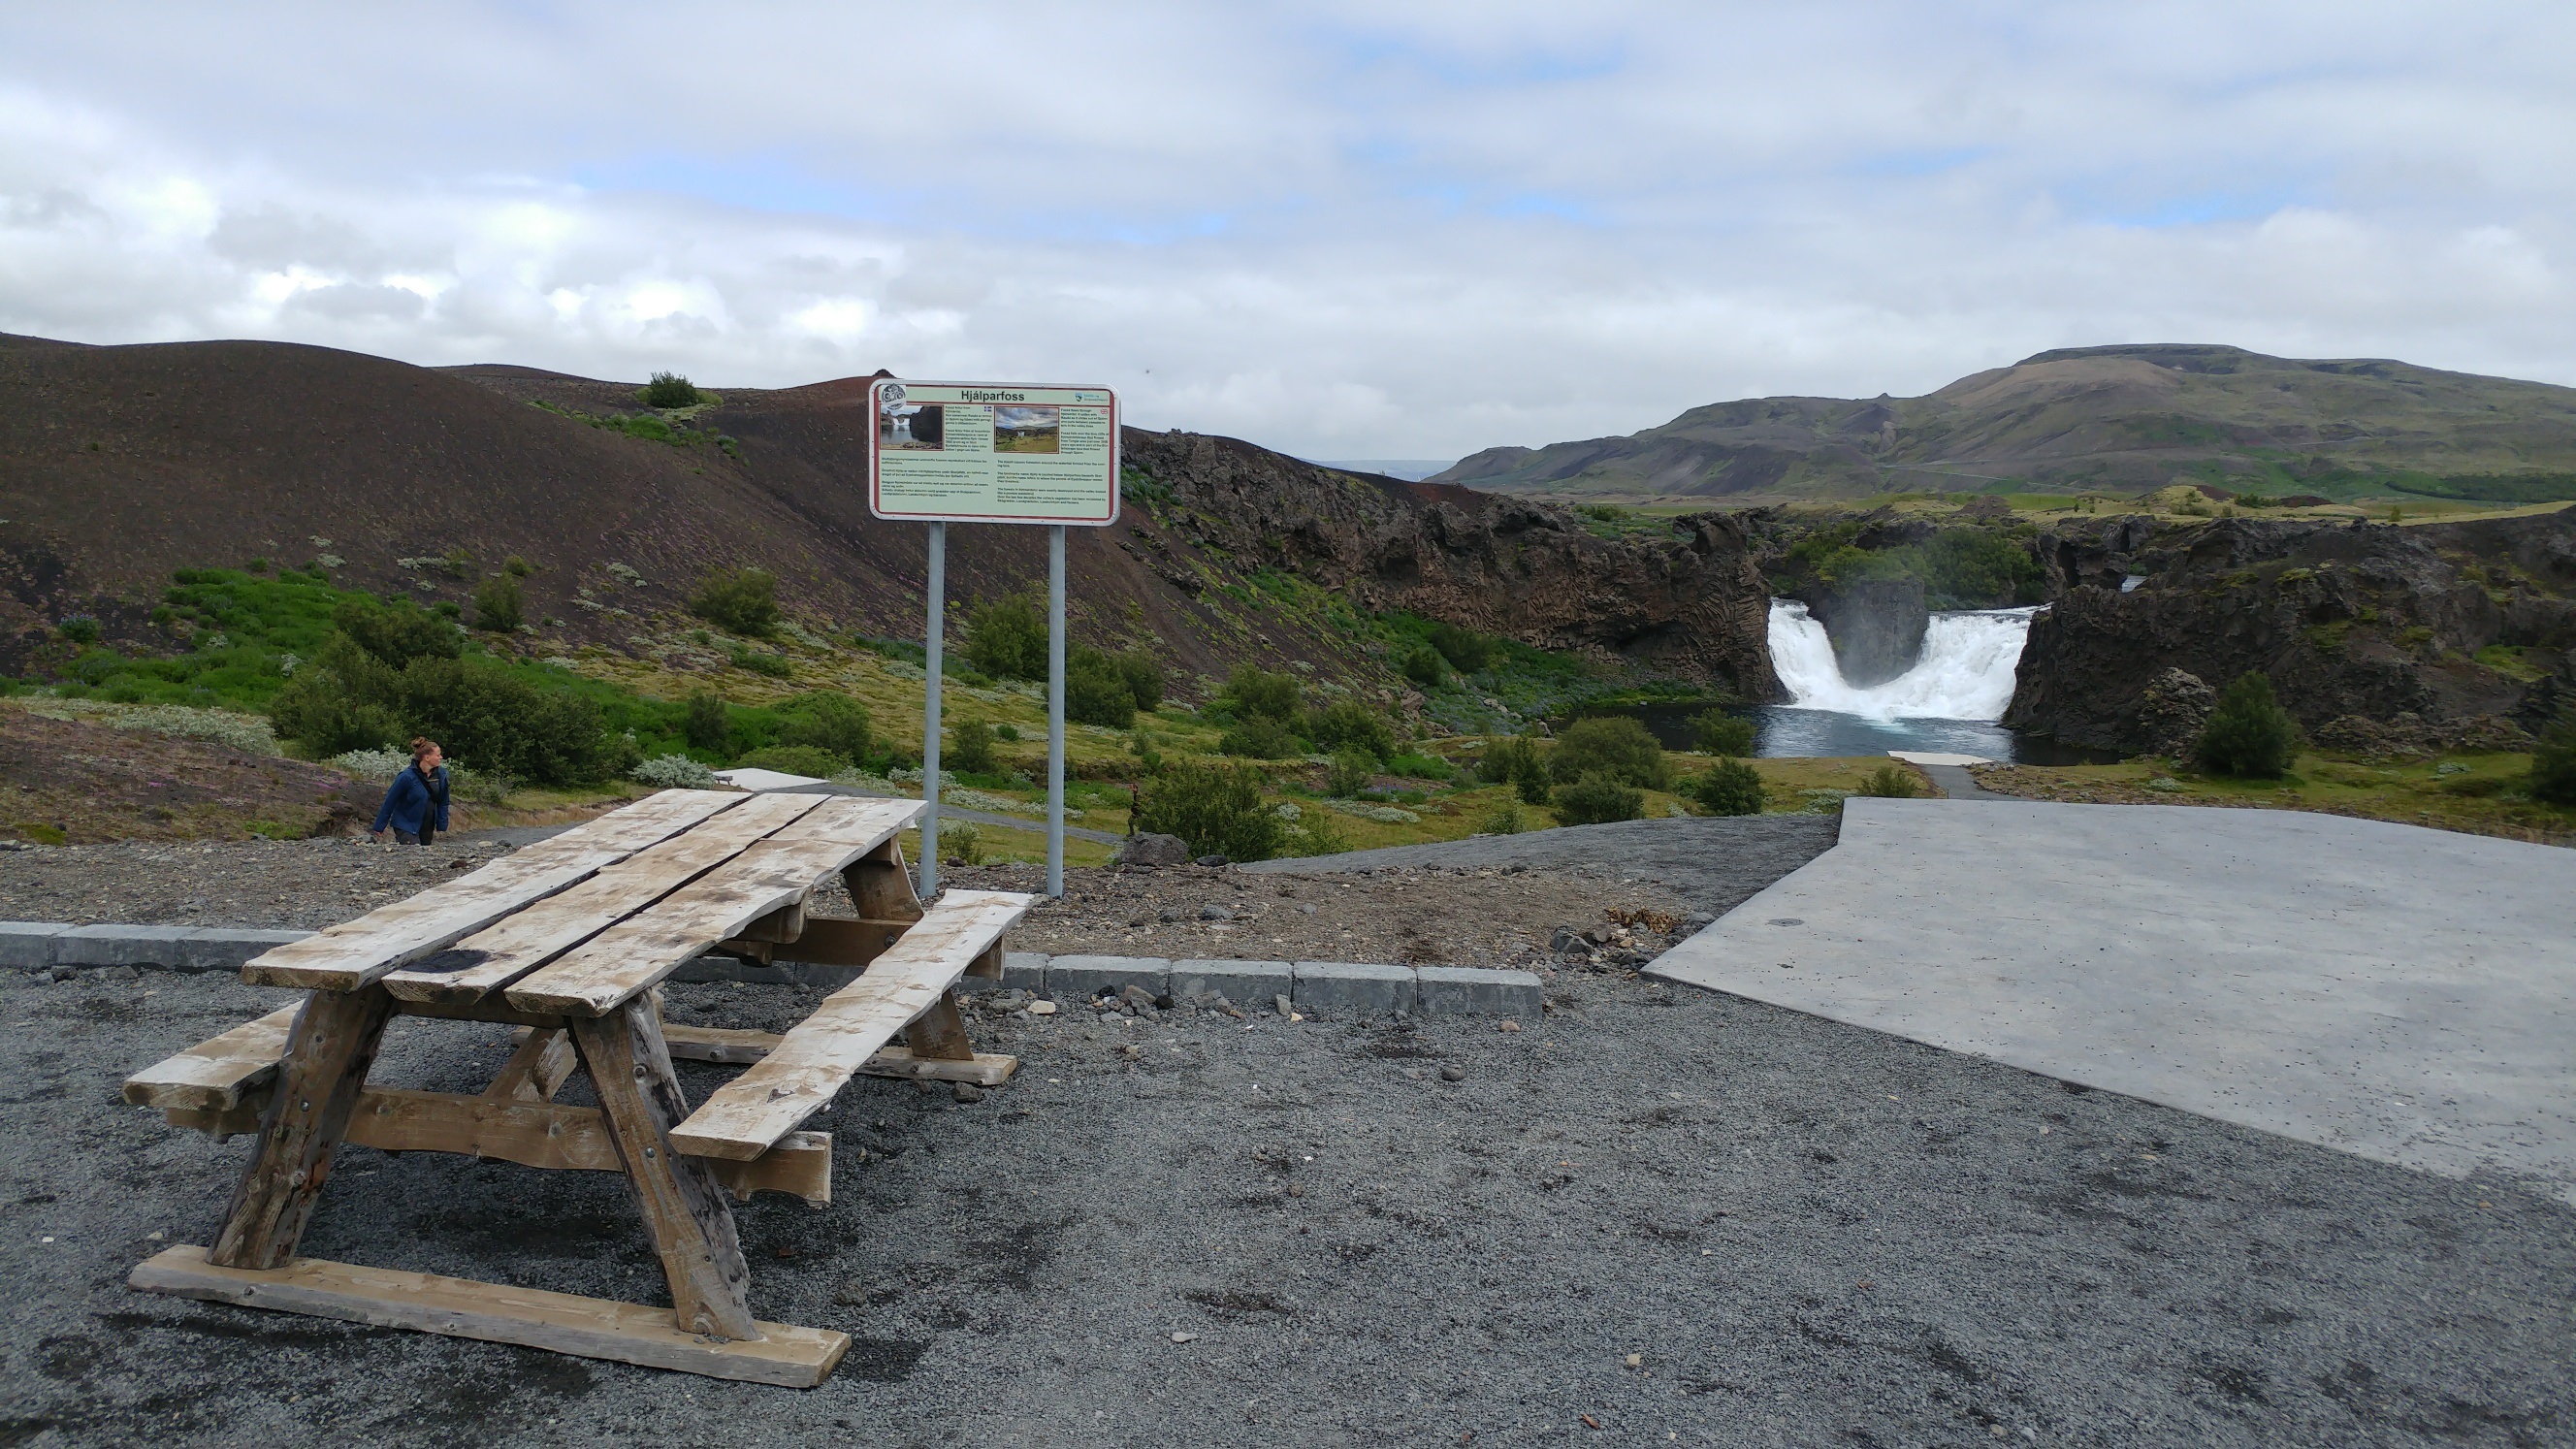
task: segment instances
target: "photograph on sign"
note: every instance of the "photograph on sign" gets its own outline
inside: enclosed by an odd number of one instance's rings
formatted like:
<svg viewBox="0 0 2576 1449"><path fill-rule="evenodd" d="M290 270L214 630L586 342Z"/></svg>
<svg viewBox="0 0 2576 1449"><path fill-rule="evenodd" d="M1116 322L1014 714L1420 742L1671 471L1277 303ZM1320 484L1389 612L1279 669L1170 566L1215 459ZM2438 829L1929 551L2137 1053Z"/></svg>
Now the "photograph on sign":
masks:
<svg viewBox="0 0 2576 1449"><path fill-rule="evenodd" d="M1102 526L1118 517L1118 415L1115 394L1106 388L1044 385L938 383L883 379L870 389L876 423L869 433L869 506L874 517L891 520Z"/></svg>

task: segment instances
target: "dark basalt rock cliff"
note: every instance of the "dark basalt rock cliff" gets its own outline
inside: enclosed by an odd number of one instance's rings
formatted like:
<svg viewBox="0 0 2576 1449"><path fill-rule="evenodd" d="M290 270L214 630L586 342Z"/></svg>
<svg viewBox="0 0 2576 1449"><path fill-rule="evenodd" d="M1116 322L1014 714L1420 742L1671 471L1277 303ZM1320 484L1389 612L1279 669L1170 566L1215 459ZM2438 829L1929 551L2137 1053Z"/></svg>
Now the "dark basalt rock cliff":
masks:
<svg viewBox="0 0 2576 1449"><path fill-rule="evenodd" d="M2492 741L2539 729L2560 702L2576 694L2576 509L2548 515L2408 527L2234 518L2179 526L2138 517L2062 521L2036 540L2048 576L2050 607L2034 620L2005 725L2083 745L2134 751L2166 746L2156 686L2178 669L2215 689L2252 670L2268 675L2289 711L2313 733L2342 721L2397 722L2424 738Z"/></svg>
<svg viewBox="0 0 2576 1449"><path fill-rule="evenodd" d="M1267 565L1346 592L1368 610L1403 610L1540 647L1612 654L1728 688L1748 701L1768 702L1781 694L1767 646L1768 592L1742 517L1715 513L1680 519L1662 536L1596 537L1564 508L1447 485L1418 484L1318 467L1231 438L1128 430L1124 436L1125 461L1170 494L1156 515L1180 536L1224 550L1240 572ZM1180 560L1148 558L1176 584L1188 578ZM1147 558L1156 545L1139 530L1121 544Z"/></svg>

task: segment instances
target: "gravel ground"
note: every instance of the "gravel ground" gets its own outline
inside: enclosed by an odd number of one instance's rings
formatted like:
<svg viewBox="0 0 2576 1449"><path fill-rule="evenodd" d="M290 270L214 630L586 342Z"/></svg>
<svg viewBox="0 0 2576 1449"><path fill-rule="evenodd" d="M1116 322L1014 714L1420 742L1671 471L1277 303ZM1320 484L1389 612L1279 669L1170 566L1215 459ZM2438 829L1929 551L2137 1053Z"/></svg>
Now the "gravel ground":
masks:
<svg viewBox="0 0 2576 1449"><path fill-rule="evenodd" d="M1637 1444L2544 1445L2576 1433L2576 1213L2508 1183L2439 1180L1753 1003L1601 975L1558 973L1550 1017L1509 1033L1489 1021L1239 1023L1193 1012L1122 1024L978 1013L982 1044L1022 1055L1019 1079L978 1102L862 1078L816 1126L836 1134L835 1205L820 1211L768 1195L738 1211L763 1317L851 1331L859 1341L833 1380L811 1392L749 1387L492 1345L131 1294L121 1278L160 1243L206 1239L245 1155L116 1103L120 1075L269 1007L278 995L217 977L150 973L138 981L0 982L0 1101L0 1444L605 1444L800 1444L1633 1443ZM348 1148L304 1246L312 1255L666 1303L620 1179ZM378 1080L469 1091L502 1059L503 1027L399 1022ZM674 1018L776 1028L815 998L781 988L678 986ZM683 1064L693 1099L725 1073Z"/></svg>
<svg viewBox="0 0 2576 1449"><path fill-rule="evenodd" d="M1720 915L1833 846L1839 830L1839 816L1759 815L1755 816L1643 820L1353 852L1335 856L1269 861L1243 867L1251 872L1303 874L1373 870L1393 866L1475 869L1519 865L1592 877L1665 884L1701 911Z"/></svg>
<svg viewBox="0 0 2576 1449"><path fill-rule="evenodd" d="M347 837L298 840L170 843L144 841L0 852L0 919L76 923L220 925L267 929L319 929L348 919L490 859L501 844L443 839L427 849Z"/></svg>

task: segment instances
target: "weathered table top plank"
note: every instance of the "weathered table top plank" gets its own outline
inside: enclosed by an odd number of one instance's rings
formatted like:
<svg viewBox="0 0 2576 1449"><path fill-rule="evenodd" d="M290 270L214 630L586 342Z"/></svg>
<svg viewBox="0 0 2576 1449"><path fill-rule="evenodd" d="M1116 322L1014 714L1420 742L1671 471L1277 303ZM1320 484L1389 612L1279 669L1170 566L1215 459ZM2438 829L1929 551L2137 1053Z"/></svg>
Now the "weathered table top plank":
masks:
<svg viewBox="0 0 2576 1449"><path fill-rule="evenodd" d="M829 796L776 793L758 796L594 874L591 878L526 908L436 954L383 978L389 991L404 1001L473 1002L647 907L816 808Z"/></svg>
<svg viewBox="0 0 2576 1449"><path fill-rule="evenodd" d="M827 998L807 1020L791 1029L765 1058L715 1093L669 1136L674 1151L711 1158L747 1159L758 1155L829 1102L855 1072L956 983L970 965L1028 912L1035 898L1026 894L951 890L894 946L874 960L860 979Z"/></svg>
<svg viewBox="0 0 2576 1449"><path fill-rule="evenodd" d="M818 882L891 839L922 809L920 802L833 798L793 824L743 850L733 860L629 917L504 989L507 1002L522 1009L582 1016L600 1016L666 977L679 966L783 906L801 900Z"/></svg>
<svg viewBox="0 0 2576 1449"><path fill-rule="evenodd" d="M236 1106L244 1091L272 1077L283 1054L301 1001L208 1039L131 1077L124 1083L123 1096L127 1103L169 1109L221 1110Z"/></svg>
<svg viewBox="0 0 2576 1449"><path fill-rule="evenodd" d="M243 980L257 984L340 991L356 990L413 961L442 950L510 914L584 880L602 868L753 798L730 791L665 791L548 840L527 846L478 870L309 937L273 949L243 966Z"/></svg>

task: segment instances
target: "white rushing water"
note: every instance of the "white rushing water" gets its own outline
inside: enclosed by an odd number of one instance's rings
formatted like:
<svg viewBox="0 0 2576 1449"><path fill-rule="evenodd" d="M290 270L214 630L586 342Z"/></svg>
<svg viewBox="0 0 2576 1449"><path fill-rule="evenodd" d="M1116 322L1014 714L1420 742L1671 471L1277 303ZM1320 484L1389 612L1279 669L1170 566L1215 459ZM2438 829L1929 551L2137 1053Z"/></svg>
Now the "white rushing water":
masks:
<svg viewBox="0 0 2576 1449"><path fill-rule="evenodd" d="M1772 600L1767 634L1775 668L1795 708L1837 711L1880 720L1924 718L1997 721L2012 698L2017 665L2035 608L1931 614L1918 663L1903 675L1874 687L1856 688L1844 682L1825 629L1800 602Z"/></svg>

